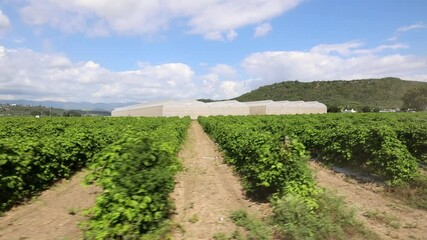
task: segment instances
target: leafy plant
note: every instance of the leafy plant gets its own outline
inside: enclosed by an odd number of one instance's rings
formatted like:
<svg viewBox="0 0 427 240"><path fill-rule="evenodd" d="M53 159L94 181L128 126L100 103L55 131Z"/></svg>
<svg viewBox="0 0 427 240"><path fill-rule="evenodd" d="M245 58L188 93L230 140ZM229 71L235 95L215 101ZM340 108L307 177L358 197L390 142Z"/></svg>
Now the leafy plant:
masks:
<svg viewBox="0 0 427 240"><path fill-rule="evenodd" d="M171 118L164 121L163 125L154 130L142 132L132 130L124 135L117 141L96 156L90 168L92 172L88 177L88 181L94 181L104 189L103 194L97 198L95 206L88 211L90 219L82 225L85 230L85 237L90 239L94 238L113 239L119 238L130 239L138 238L146 234L152 235L167 219L172 206L168 196L174 187L174 175L180 168L180 164L176 157L179 146L184 139L190 119Z"/></svg>

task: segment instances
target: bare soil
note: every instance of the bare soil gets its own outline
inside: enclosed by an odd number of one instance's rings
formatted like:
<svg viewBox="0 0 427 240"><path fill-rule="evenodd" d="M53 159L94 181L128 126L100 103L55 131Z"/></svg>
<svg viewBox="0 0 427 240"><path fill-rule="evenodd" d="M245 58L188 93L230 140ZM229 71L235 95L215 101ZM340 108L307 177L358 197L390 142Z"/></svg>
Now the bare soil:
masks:
<svg viewBox="0 0 427 240"><path fill-rule="evenodd" d="M339 196L344 197L345 202L350 206L355 208L357 218L364 222L366 226L379 235L383 239L427 239L427 212L422 210L409 207L397 199L387 196L383 194L384 190L382 186L374 183L361 183L344 175L325 168L318 163L310 162L311 167L314 171L318 185L334 192Z"/></svg>
<svg viewBox="0 0 427 240"><path fill-rule="evenodd" d="M25 239L44 240L82 239L82 232L78 227L78 223L84 219L81 213L81 211L90 207L95 203L96 194L101 191L96 186L83 186L82 181L86 172L80 172L68 180L63 180L50 189L43 192L40 196L36 197L28 203L24 205L18 206L9 211L2 217L0 217L0 240L21 240Z"/></svg>
<svg viewBox="0 0 427 240"><path fill-rule="evenodd" d="M172 218L177 225L173 235L175 239L213 239L214 234L223 233L229 235L237 228L229 218L230 213L236 210L243 209L252 214L259 217L263 217L271 213L268 204L262 204L250 201L246 198L239 181L230 167L223 163L223 159L215 144L203 130L198 122L193 121L188 133L188 138L181 151L179 156L184 166L184 171L177 175L176 186L172 196L174 200L176 208L176 215Z"/></svg>

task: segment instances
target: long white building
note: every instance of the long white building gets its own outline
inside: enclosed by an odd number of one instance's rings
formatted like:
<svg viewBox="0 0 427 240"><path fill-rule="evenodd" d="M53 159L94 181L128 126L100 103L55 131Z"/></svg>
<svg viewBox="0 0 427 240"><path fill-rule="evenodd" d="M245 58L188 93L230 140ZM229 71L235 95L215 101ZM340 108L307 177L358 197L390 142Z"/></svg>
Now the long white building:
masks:
<svg viewBox="0 0 427 240"><path fill-rule="evenodd" d="M281 101L275 102L270 100L250 102L239 102L234 100L206 103L193 100L182 100L180 101L169 101L140 104L119 108L112 111L112 116L131 116L166 117L177 116L181 117L185 116L189 116L193 119L197 119L198 116L231 115L271 115L294 114L312 114L327 113L327 107L323 104L316 101L307 102L301 101Z"/></svg>

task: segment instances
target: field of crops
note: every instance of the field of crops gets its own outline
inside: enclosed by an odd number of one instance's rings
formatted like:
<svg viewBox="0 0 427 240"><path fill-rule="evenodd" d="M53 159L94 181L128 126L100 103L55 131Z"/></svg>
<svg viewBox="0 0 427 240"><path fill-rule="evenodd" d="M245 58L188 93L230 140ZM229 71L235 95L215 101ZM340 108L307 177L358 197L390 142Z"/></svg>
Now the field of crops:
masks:
<svg viewBox="0 0 427 240"><path fill-rule="evenodd" d="M272 162L273 157L268 157L274 149L278 152L283 148L295 146L295 140L304 145L300 151L305 150L309 151L312 157L335 163L343 163L353 165L382 176L392 185L413 179L418 172L418 164L427 162L427 117L425 113L401 113L397 114L367 114L347 115L343 114L279 116L219 117L199 118L205 129L223 148L233 164L247 166L248 160L255 158L257 167L265 158ZM260 179L254 184L258 186L271 185ZM265 173L265 169L250 168L253 170ZM257 178L257 174L250 177L251 181ZM266 166L278 166L267 162Z"/></svg>
<svg viewBox="0 0 427 240"><path fill-rule="evenodd" d="M169 211L170 206L168 195L173 189L175 172L179 169L179 163L176 158L177 151L186 134L190 119L168 118L50 118L41 119L25 118L0 118L0 211L4 211L17 203L46 188L60 179L68 177L85 166L92 170L87 181L94 181L104 189L103 194L97 199L96 206L90 210L90 218L85 227L87 236L101 236L108 238L144 233L158 226ZM138 226L137 230L132 226Z"/></svg>
<svg viewBox="0 0 427 240"><path fill-rule="evenodd" d="M101 186L104 191L97 199L96 204L88 212L89 219L83 224L86 239L98 238L103 239L126 238L131 239L159 228L168 217L172 204L168 196L174 188L175 173L181 168L176 155L186 135L190 118L0 118L0 212L6 211L63 178L68 178L83 168L91 170L86 181ZM283 222L284 206L304 206L309 214L314 213L323 202L319 199L320 191L315 182L306 160L313 158L332 163L353 166L383 178L388 185L395 186L409 182L419 175L419 165L427 163L427 115L423 113L401 113L397 114L339 114L271 116L227 116L199 117L198 121L224 152L226 163L232 165L241 178L245 189L254 199L271 201L276 218Z"/></svg>
<svg viewBox="0 0 427 240"><path fill-rule="evenodd" d="M312 238L314 233L317 239L335 237L341 234L342 238L358 224L339 220L344 218L353 219L345 210L339 214L341 204L336 204L334 199L326 195L316 185L307 161L310 157L331 163L355 167L369 173L381 176L387 185L393 187L408 183L419 177L419 164L425 163L427 154L427 114L401 113L403 114L367 114L347 115L343 114L270 116L229 116L199 117L199 121L205 130L220 146L224 153L227 163L233 166L242 178L246 191L256 198L269 199L273 207L274 224L282 236L300 239ZM367 237L361 229L359 237ZM338 227L333 230L329 226ZM334 215L337 219L330 219Z"/></svg>

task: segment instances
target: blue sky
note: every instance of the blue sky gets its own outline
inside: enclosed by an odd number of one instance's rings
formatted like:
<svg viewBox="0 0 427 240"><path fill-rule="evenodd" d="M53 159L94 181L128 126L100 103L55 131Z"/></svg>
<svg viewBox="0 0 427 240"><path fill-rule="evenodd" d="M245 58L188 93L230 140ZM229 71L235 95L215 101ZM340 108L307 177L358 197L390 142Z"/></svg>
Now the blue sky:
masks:
<svg viewBox="0 0 427 240"><path fill-rule="evenodd" d="M148 101L166 99L212 98L217 99L232 98L263 85L290 80L304 81L373 78L392 76L410 80L427 81L427 2L423 0L234 0L227 1L217 0L166 0L150 1L128 0L119 1L103 0L0 0L0 99L16 99L109 102Z"/></svg>

